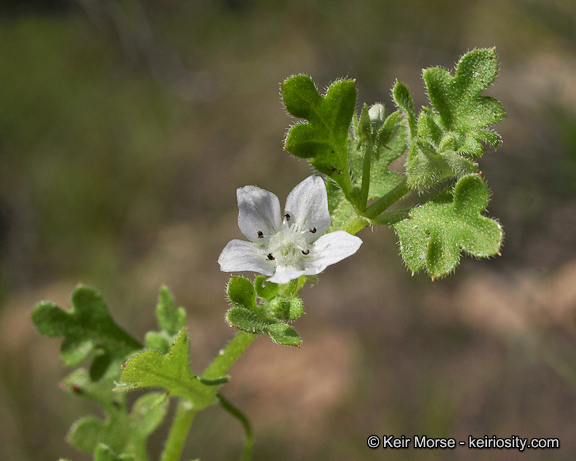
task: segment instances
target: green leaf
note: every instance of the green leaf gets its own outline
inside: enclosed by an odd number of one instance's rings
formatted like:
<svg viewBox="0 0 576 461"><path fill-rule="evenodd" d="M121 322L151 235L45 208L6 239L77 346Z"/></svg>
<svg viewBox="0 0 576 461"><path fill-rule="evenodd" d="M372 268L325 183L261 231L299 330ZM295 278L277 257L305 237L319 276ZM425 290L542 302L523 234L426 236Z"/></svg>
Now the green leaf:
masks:
<svg viewBox="0 0 576 461"><path fill-rule="evenodd" d="M120 455L116 455L113 450L111 450L107 445L100 443L96 448L94 452L94 461L134 461L135 459L133 455L125 454Z"/></svg>
<svg viewBox="0 0 576 461"><path fill-rule="evenodd" d="M166 286L162 286L159 291L158 299L158 303L156 307L156 315L161 331L159 332L151 331L146 333L145 342L147 348L156 350L162 353L167 353L180 330L185 326L186 313L183 307L176 308L172 294Z"/></svg>
<svg viewBox="0 0 576 461"><path fill-rule="evenodd" d="M408 142L408 130L405 119L401 117L399 112L394 112L386 119L378 132L375 147L374 158L372 162L371 172L370 189L368 197L370 199L384 196L403 181L403 175L395 171L389 170L390 164L401 156L405 152Z"/></svg>
<svg viewBox="0 0 576 461"><path fill-rule="evenodd" d="M93 382L85 369L77 369L63 381L63 387L74 394L96 402L102 406L106 415L105 419L93 417L83 417L74 423L67 436L69 442L78 449L87 452L93 452L101 442L117 453L127 453L134 454L137 460L147 460L146 446L149 435L160 425L166 414L167 406L160 401L161 394L155 393L150 393L143 396L135 402L129 414L126 408L126 400L124 394L113 393L114 383L118 377L119 363L115 362L116 368L111 367L105 376L97 383Z"/></svg>
<svg viewBox="0 0 576 461"><path fill-rule="evenodd" d="M500 141L492 135L486 138L485 134L478 133L478 129L487 127L496 123L505 118L506 114L501 104L493 98L479 95L494 82L498 72L498 64L495 49L478 49L465 54L460 60L457 65L454 77L447 71L441 68L430 68L423 71L423 79L426 85L430 100L438 112L443 128L461 135L470 135L477 139L490 143L495 147ZM478 155L476 148L471 149L466 147L466 143L462 139L460 152Z"/></svg>
<svg viewBox="0 0 576 461"><path fill-rule="evenodd" d="M412 97L407 87L402 83L397 80L394 86L392 92L393 99L397 107L403 111L407 118L410 131L412 137L415 136L416 117L414 105Z"/></svg>
<svg viewBox="0 0 576 461"><path fill-rule="evenodd" d="M285 141L285 149L298 157L309 159L310 163L319 171L325 174L330 175L339 183L346 193L350 192L348 173L348 163L347 142L351 121L354 113L356 101L356 89L354 80L340 80L331 84L324 98L320 95L310 77L303 75L295 75L282 83L282 95L284 104L289 113L297 117L305 119L310 123L296 123L290 130Z"/></svg>
<svg viewBox="0 0 576 461"><path fill-rule="evenodd" d="M497 56L494 49L479 49L467 53L458 62L454 76L443 68L431 68L424 70L423 76L430 100L437 112L424 107L418 118L416 143L411 146L407 161L407 184L412 188L427 188L444 179L452 177L460 178L478 171L478 167L471 159L482 156L486 151L485 144L495 149L501 144L501 137L488 127L502 120L506 115L500 103L491 97L480 95L484 90L494 82L498 72Z"/></svg>
<svg viewBox="0 0 576 461"><path fill-rule="evenodd" d="M190 370L189 359L189 338L186 330L184 327L177 336L168 354L162 354L154 350L145 351L129 359L122 368L120 384L117 386L117 390L129 390L141 388L160 387L165 389L173 396L179 396L187 398L195 409L201 409L215 402L215 391L209 386L204 386Z"/></svg>
<svg viewBox="0 0 576 461"><path fill-rule="evenodd" d="M166 286L162 286L159 291L159 297L156 309L156 314L160 327L167 333L172 336L176 336L185 325L186 317L186 313L183 307L176 308L172 294Z"/></svg>
<svg viewBox="0 0 576 461"><path fill-rule="evenodd" d="M136 350L141 349L142 345L114 322L102 297L94 290L85 286L79 286L72 294L73 310L65 311L55 304L45 301L38 304L33 310L31 316L35 325L42 334L49 337L57 337L61 336L65 337L61 350L61 358L65 365L74 366L79 364L88 357L95 357L92 369L94 379L102 376L109 364L115 359L123 359Z"/></svg>
<svg viewBox="0 0 576 461"><path fill-rule="evenodd" d="M369 221L358 214L355 208L350 201L346 198L339 185L334 181L328 178L326 182L326 186L328 198L329 211L331 219L331 225L327 232L332 232L338 230L344 230L352 234L356 233L360 230L369 225Z"/></svg>
<svg viewBox="0 0 576 461"><path fill-rule="evenodd" d="M294 329L288 325L284 323L279 322L266 327L266 331L274 343L289 346L294 346L298 347L301 343L301 339Z"/></svg>
<svg viewBox="0 0 576 461"><path fill-rule="evenodd" d="M481 215L489 202L489 189L480 175L470 175L461 178L454 188L453 198L448 194L444 194L435 200L412 210L407 218L395 224L394 227L400 239L401 255L409 268L415 273L426 268L432 279L446 275L455 269L459 262L461 251L479 258L492 256L499 253L504 233L499 223L494 220Z"/></svg>
<svg viewBox="0 0 576 461"><path fill-rule="evenodd" d="M162 353L166 353L170 350L171 342L167 337L166 333L164 331L160 332L151 331L146 333L145 338L145 343L147 348L156 350Z"/></svg>

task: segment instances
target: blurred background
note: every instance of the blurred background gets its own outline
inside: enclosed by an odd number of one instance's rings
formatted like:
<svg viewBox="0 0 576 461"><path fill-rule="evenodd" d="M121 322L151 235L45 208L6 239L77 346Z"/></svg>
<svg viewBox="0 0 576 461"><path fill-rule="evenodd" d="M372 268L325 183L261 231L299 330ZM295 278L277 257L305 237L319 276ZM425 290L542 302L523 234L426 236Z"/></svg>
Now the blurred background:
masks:
<svg viewBox="0 0 576 461"><path fill-rule="evenodd" d="M373 460L572 460L576 449L576 7L574 0L355 0L278 0L2 0L0 14L0 460L45 461L64 456L77 461L92 459L67 445L64 437L73 420L99 409L62 391L57 384L68 372L59 362L60 341L39 336L28 316L35 303L46 298L70 308L69 293L79 281L100 289L118 322L139 339L155 325L154 312L158 287L165 282L188 313L193 369L199 373L233 334L224 322L224 287L230 275L219 272L217 257L229 239L239 238L235 189L251 183L272 191L284 200L288 192L311 172L307 163L282 152L282 140L292 121L280 103L279 83L293 73L307 73L323 88L338 77L356 78L360 104L382 102L392 111L390 90L396 78L409 85L418 106L427 104L420 69L437 65L452 69L460 56L470 49L495 46L500 58L500 77L488 93L502 101L509 117L497 126L505 144L480 162L494 196L488 210L501 221L507 234L501 258L477 261L466 257L455 275L432 283L423 273L411 277L401 261L395 233L389 228L365 229L359 235L365 243L356 256L328 269L317 286L302 292L308 314L295 325L304 340L301 349L279 347L260 337L234 367L224 394L251 417L256 436L255 459ZM473 436L559 437L561 450L526 451L371 451L365 444L369 434L467 438ZM197 416L184 459L238 460L244 438L239 424L215 406ZM153 460L158 455L167 426L150 441Z"/></svg>

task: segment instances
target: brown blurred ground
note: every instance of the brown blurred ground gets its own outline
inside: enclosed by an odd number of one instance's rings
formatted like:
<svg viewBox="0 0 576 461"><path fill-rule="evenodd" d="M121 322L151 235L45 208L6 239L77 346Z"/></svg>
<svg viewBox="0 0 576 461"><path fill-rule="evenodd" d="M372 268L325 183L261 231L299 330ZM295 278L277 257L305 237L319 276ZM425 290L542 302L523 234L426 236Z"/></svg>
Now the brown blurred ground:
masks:
<svg viewBox="0 0 576 461"><path fill-rule="evenodd" d="M100 289L119 322L140 338L154 324L153 310L158 286L165 282L188 312L193 367L199 372L232 334L222 319L227 306L222 292L229 275L220 273L216 260L225 243L237 237L235 188L254 183L284 197L311 169L282 151L282 139L291 121L280 104L277 84L291 74L305 72L323 87L342 75L357 79L360 103L384 102L390 111L389 91L397 77L410 87L418 105L426 104L420 69L438 64L451 69L460 55L471 48L496 46L501 62L500 78L489 93L501 100L510 117L496 128L504 136L503 148L482 158L481 167L494 193L489 213L500 218L507 233L502 257L486 261L465 260L454 276L431 283L424 275L410 276L401 263L394 233L389 229L363 230L364 244L357 256L327 270L318 286L302 291L308 313L295 325L305 341L299 350L278 347L261 337L235 367L225 394L251 417L256 433L255 459L572 460L575 452L576 374L576 7L571 0L443 1L264 1L83 1L7 2L0 8L0 395L0 460L43 461L65 456L78 461L92 459L69 448L63 438L73 420L94 408L63 393L56 384L67 372L58 361L59 341L43 338L33 329L28 314L36 302L47 298L69 307L69 293L79 281ZM560 451L414 451L394 453L366 448L368 434L449 436L560 437ZM204 461L238 458L243 437L236 421L214 407L199 415L185 460L198 456ZM152 452L157 454L165 428L152 441Z"/></svg>

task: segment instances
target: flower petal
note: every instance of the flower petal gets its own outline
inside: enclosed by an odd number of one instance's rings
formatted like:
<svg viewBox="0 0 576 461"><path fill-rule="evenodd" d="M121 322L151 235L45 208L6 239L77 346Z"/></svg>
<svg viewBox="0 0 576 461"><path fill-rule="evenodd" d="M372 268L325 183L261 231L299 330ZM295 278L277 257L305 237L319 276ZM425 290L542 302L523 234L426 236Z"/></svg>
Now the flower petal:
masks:
<svg viewBox="0 0 576 461"><path fill-rule="evenodd" d="M221 271L226 272L236 272L251 271L260 273L269 276L273 274L276 266L275 262L267 258L266 250L258 247L252 243L240 240L234 239L227 244L220 255L218 261Z"/></svg>
<svg viewBox="0 0 576 461"><path fill-rule="evenodd" d="M304 275L315 275L320 273L328 266L338 262L354 254L358 250L362 243L361 239L344 231L340 230L322 236L314 243L313 250L310 254L309 261Z"/></svg>
<svg viewBox="0 0 576 461"><path fill-rule="evenodd" d="M308 243L315 242L330 226L331 220L328 208L328 203L326 187L322 178L314 175L312 175L297 185L289 194L286 203L286 213L294 216L294 224L302 231L309 229L317 229L313 232L308 232L304 235Z"/></svg>
<svg viewBox="0 0 576 461"><path fill-rule="evenodd" d="M294 279L296 279L305 273L305 270L300 270L295 267L291 266L277 266L276 270L273 276L267 279L267 281L279 284L285 284L289 282Z"/></svg>
<svg viewBox="0 0 576 461"><path fill-rule="evenodd" d="M238 222L239 227L243 234L252 242L259 243L259 235L269 236L277 233L281 228L282 222L280 204L276 195L272 193L255 186L247 186L237 189L237 195L239 211Z"/></svg>

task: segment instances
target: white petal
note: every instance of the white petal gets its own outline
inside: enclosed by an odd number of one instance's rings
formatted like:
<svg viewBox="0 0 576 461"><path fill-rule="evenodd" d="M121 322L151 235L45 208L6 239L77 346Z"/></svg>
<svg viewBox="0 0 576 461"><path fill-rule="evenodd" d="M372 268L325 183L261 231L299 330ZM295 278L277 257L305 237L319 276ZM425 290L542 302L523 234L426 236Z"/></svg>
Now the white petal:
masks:
<svg viewBox="0 0 576 461"><path fill-rule="evenodd" d="M236 272L251 271L260 273L269 276L273 274L276 266L275 262L267 258L266 250L258 247L252 243L235 239L228 243L220 255L218 261L220 268L223 272Z"/></svg>
<svg viewBox="0 0 576 461"><path fill-rule="evenodd" d="M237 195L239 211L238 222L239 227L242 232L250 241L259 243L258 232L262 232L264 236L269 236L278 232L281 228L282 219L280 205L277 196L272 193L255 186L245 186L237 190Z"/></svg>
<svg viewBox="0 0 576 461"><path fill-rule="evenodd" d="M321 236L314 244L313 249L310 254L309 261L304 275L313 275L318 274L323 271L326 267L342 260L354 254L358 250L362 243L361 239L341 230Z"/></svg>
<svg viewBox="0 0 576 461"><path fill-rule="evenodd" d="M273 276L266 280L272 282L279 284L286 284L292 280L304 275L305 271L303 270L298 270L297 268L290 266L278 266Z"/></svg>
<svg viewBox="0 0 576 461"><path fill-rule="evenodd" d="M288 196L285 211L292 216L293 214L294 224L301 230L316 229L316 232L308 232L304 234L308 243L315 241L330 227L331 221L328 206L327 194L324 181L318 176L312 175L304 180L293 189Z"/></svg>

